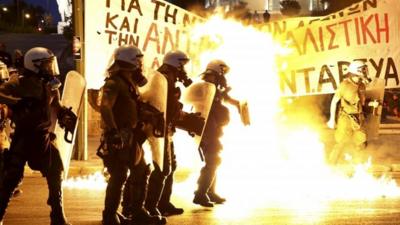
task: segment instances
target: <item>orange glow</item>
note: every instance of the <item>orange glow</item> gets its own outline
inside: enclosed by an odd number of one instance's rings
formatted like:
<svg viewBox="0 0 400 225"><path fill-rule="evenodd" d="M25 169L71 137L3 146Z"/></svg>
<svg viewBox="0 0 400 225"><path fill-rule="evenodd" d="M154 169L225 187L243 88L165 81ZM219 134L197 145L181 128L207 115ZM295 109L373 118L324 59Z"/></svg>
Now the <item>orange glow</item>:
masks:
<svg viewBox="0 0 400 225"><path fill-rule="evenodd" d="M290 49L283 48L268 34L231 20L224 20L219 17L213 17L206 22L195 27L192 31L192 39L194 43L202 38L209 42L195 54L199 58L200 70L193 72L192 78L196 79L211 59L223 59L231 68L227 78L228 82L232 88L231 97L248 101L251 117L251 126L244 127L235 108L230 106L231 122L225 128L222 140L224 148L222 155L223 161L218 173L218 192L227 197L229 206L215 209L216 215L221 218L235 218L249 216L253 210L262 205L287 208L300 215L310 212L324 212L330 200L372 200L383 197L400 197L400 189L394 180L386 176L374 177L370 171L372 159L364 164L351 165L345 170L328 166L325 162L325 144L320 140L321 130L311 125L316 121L309 121L296 111L290 112L296 116L297 122L303 122L301 126L292 124L281 115L279 80L277 73L278 67L287 69L288 65L278 66L275 60L280 54L290 54ZM178 169L189 169L194 172L184 182L175 184L174 193L190 201L196 188L196 181L202 164L192 138L184 132L178 131L174 136L178 165ZM311 218L314 222L320 218Z"/></svg>

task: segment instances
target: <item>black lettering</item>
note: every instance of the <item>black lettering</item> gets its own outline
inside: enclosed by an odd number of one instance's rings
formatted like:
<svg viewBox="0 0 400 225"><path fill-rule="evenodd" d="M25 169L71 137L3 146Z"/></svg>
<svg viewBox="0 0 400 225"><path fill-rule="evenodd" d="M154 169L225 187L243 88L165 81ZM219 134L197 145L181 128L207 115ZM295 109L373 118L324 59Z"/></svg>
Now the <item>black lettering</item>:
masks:
<svg viewBox="0 0 400 225"><path fill-rule="evenodd" d="M396 83L396 85L399 85L399 79L396 67L394 61L391 57L389 57L385 73L386 86L387 84L389 79L395 79ZM393 71L392 73L390 72Z"/></svg>
<svg viewBox="0 0 400 225"><path fill-rule="evenodd" d="M334 78L332 73L327 65L323 65L320 72L319 80L318 85L318 89L317 87L318 92L321 92L322 88L323 85L327 83L331 83L335 91L337 89L337 85ZM329 76L326 78L324 78L325 73L327 75Z"/></svg>
<svg viewBox="0 0 400 225"><path fill-rule="evenodd" d="M136 9L140 15L141 16L143 16L140 5L138 0L131 0L129 7L127 11L130 12L131 12L132 9Z"/></svg>
<svg viewBox="0 0 400 225"><path fill-rule="evenodd" d="M164 20L167 24L168 20L168 18L172 18L172 23L175 24L176 24L176 18L178 10L175 8L174 7L172 15L170 12L169 13L171 7L170 5L167 5L165 15Z"/></svg>
<svg viewBox="0 0 400 225"><path fill-rule="evenodd" d="M364 0L363 3L363 9L364 11L368 10L368 6L372 7L373 8L377 8L377 0Z"/></svg>
<svg viewBox="0 0 400 225"><path fill-rule="evenodd" d="M153 3L157 4L155 5L154 14L154 20L158 20L158 15L160 6L165 6L165 3L155 0L152 0L152 4Z"/></svg>
<svg viewBox="0 0 400 225"><path fill-rule="evenodd" d="M376 72L375 77L378 78L379 78L383 68L384 59L382 57L380 60L379 58L379 62L378 64L372 59L369 60L369 61L375 70ZM370 69L369 72L370 73L371 73Z"/></svg>
<svg viewBox="0 0 400 225"><path fill-rule="evenodd" d="M345 61L338 61L338 67L339 79L339 83L343 81L346 77L348 73L347 71L348 67L350 64L349 62Z"/></svg>
<svg viewBox="0 0 400 225"><path fill-rule="evenodd" d="M315 69L314 67L310 67L308 68L297 70L297 73L303 73L304 75L304 79L306 91L306 93L310 93L311 92L310 83L310 75L309 73L316 70Z"/></svg>
<svg viewBox="0 0 400 225"><path fill-rule="evenodd" d="M295 71L292 71L291 73L291 77L290 81L284 72L280 72L280 88L282 93L284 93L285 89L285 86L289 87L289 88L292 93L292 94L296 94L297 92L296 84Z"/></svg>
<svg viewBox="0 0 400 225"><path fill-rule="evenodd" d="M115 16L110 17L110 13L108 12L106 16L106 28L109 28L110 24L114 29L117 29L117 27L113 22L114 19L118 18L118 15L113 15Z"/></svg>
<svg viewBox="0 0 400 225"><path fill-rule="evenodd" d="M105 30L105 33L109 35L108 42L108 44L112 44L113 36L114 35L118 34L117 33L116 31Z"/></svg>

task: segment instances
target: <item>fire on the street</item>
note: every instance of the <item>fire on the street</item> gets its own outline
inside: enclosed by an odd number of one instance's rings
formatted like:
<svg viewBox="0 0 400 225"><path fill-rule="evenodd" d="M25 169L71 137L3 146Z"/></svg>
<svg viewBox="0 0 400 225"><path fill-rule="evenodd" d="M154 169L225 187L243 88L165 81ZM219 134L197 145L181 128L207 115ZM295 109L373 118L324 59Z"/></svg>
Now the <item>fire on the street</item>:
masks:
<svg viewBox="0 0 400 225"><path fill-rule="evenodd" d="M107 186L105 175L101 172L99 171L95 173L87 176L70 178L64 181L63 182L63 187L67 188L82 189L104 190L105 190L106 184Z"/></svg>
<svg viewBox="0 0 400 225"><path fill-rule="evenodd" d="M248 101L251 118L251 126L244 127L235 108L230 106L231 123L224 130L222 157L223 161L218 176L218 191L228 198L230 216L241 216L246 215L262 204L306 210L323 210L324 206L321 202L327 202L331 200L372 200L384 197L400 197L400 188L392 178L385 176L375 177L370 170L373 161L371 157L363 163L353 164L349 159L345 170L329 166L326 162L325 145L321 140L324 124L323 118L309 118L300 112L309 109L300 109L284 113L281 107L278 71L275 60L279 55L291 53L281 46L268 34L251 27L246 27L237 22L224 20L219 17L214 17L193 29L193 41L206 38L211 44L206 46L197 53L200 59L201 69L193 74L200 74L210 60L215 58L222 59L231 67L227 80L232 88L231 95L239 99ZM196 147L186 133L178 132L174 137L178 160L178 168L189 167L193 172L189 179L174 186L175 193L186 197L191 201L196 185L196 181L201 166ZM68 181L66 187L79 187L87 182L82 180ZM95 188L100 186L89 182L85 188ZM287 117L296 117L297 123L293 125ZM215 212L224 214L223 209L219 208ZM98 179L104 185L104 180Z"/></svg>

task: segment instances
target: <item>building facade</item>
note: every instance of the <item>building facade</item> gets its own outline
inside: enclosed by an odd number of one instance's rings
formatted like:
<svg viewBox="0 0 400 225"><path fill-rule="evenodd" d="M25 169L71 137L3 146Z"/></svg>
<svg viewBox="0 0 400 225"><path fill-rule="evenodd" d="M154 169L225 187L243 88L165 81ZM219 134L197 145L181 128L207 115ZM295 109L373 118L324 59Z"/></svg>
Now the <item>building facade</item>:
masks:
<svg viewBox="0 0 400 225"><path fill-rule="evenodd" d="M280 0L207 0L206 2L206 6L207 8L213 6L231 6L237 4L242 1L247 3L247 7L252 11L262 11L267 10L272 13L280 13ZM307 15L311 14L312 11L321 11L325 8L321 0L296 0L300 3L301 7L301 10L300 14L303 15Z"/></svg>

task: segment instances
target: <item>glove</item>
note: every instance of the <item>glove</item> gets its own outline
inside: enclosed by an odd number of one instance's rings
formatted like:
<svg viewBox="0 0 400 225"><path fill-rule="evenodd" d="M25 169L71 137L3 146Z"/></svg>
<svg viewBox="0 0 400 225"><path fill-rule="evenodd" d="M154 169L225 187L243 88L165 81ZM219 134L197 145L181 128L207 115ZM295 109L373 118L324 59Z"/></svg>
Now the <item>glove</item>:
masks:
<svg viewBox="0 0 400 225"><path fill-rule="evenodd" d="M123 139L121 135L116 129L111 129L113 130L108 131L106 135L107 137L107 145L113 149L119 150L123 149L124 145Z"/></svg>

